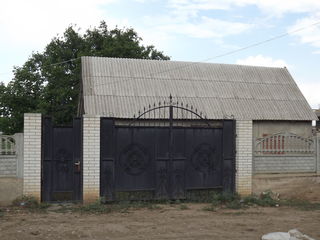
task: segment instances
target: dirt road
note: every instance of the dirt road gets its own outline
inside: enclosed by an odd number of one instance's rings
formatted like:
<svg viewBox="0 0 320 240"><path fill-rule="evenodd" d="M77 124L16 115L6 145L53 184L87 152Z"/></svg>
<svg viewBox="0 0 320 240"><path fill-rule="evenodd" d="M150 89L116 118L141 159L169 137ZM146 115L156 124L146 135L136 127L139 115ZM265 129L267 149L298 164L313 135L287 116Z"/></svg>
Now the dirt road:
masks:
<svg viewBox="0 0 320 240"><path fill-rule="evenodd" d="M6 212L0 216L0 239L2 240L61 239L88 239L105 240L110 239L114 240L127 239L146 239L150 240L157 239L185 239L217 240L221 239L228 240L247 240L260 239L263 234L276 231L286 231L295 228L316 239L320 239L320 210L310 211L304 211L289 207L270 208L252 207L248 209L235 210L223 209L215 211L208 211L202 210L207 204L184 204L182 208L181 205L161 205L161 208L153 209L148 209L130 210L124 213L119 212L104 214L84 214L71 212L63 213L53 211L49 211L45 213L23 211L19 212Z"/></svg>

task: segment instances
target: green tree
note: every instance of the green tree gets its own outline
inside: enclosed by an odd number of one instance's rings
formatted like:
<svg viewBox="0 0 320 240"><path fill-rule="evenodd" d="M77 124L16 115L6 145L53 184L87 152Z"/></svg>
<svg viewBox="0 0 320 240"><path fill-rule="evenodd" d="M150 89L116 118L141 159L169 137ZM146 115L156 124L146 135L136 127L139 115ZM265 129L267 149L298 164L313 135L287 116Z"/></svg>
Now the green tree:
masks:
<svg viewBox="0 0 320 240"><path fill-rule="evenodd" d="M75 29L75 26L71 26L66 29L62 36L57 36L47 45L42 53L33 53L29 59L20 67L14 67L14 79L6 86L0 83L0 130L6 133L12 133L22 131L23 125L23 114L26 112L39 112L45 115L49 115L54 117L56 123L61 124L70 123L76 114L79 94L80 90L80 56L87 56L117 57L130 58L155 59L169 60L170 58L159 51L153 46L145 46L141 44L142 39L138 35L132 28L126 28L122 29L116 28L110 30L105 22L101 22L99 26L95 28L86 30L84 34L79 33L80 29Z"/></svg>

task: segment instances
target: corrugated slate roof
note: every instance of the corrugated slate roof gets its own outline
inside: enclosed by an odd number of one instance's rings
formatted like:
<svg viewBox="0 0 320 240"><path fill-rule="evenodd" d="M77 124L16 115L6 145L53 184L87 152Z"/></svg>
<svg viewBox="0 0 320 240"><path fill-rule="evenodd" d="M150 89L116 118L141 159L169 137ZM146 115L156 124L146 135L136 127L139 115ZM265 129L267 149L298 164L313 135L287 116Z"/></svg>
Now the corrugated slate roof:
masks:
<svg viewBox="0 0 320 240"><path fill-rule="evenodd" d="M82 74L83 92L84 114L110 116L120 118L131 118L148 105L168 100L168 95L172 95L174 100L191 105L200 110L210 119L221 119L233 115L235 119L270 120L313 120L317 118L286 68L275 68L224 64L202 63L133 59L94 57L82 57Z"/></svg>

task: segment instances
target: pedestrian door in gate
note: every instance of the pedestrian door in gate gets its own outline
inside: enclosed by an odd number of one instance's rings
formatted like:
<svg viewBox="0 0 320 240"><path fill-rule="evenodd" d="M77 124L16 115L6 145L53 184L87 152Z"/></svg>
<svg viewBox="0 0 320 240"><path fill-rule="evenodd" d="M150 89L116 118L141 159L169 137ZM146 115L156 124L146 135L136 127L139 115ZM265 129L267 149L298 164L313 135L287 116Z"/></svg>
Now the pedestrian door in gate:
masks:
<svg viewBox="0 0 320 240"><path fill-rule="evenodd" d="M54 126L51 118L43 118L42 140L43 144L42 149L42 201L48 202L61 201L80 201L82 198L82 185L81 181L82 171L82 159L81 155L82 143L82 136L81 132L82 126L82 122L80 118L74 119L72 126L64 127L58 126Z"/></svg>

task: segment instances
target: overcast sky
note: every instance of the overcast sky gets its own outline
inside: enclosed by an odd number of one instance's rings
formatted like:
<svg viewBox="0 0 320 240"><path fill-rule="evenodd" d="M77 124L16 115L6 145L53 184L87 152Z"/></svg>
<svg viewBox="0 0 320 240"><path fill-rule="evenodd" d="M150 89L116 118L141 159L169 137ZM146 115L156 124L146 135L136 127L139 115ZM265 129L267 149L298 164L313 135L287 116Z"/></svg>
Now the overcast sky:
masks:
<svg viewBox="0 0 320 240"><path fill-rule="evenodd" d="M98 26L100 21L104 20L111 27L133 27L143 39L144 44L151 44L171 57L172 60L191 61L204 61L222 63L287 67L310 104L314 108L318 108L320 101L320 24L311 26L315 23L320 22L320 0L292 0L288 1L274 0L54 0L3 0L0 4L0 81L7 82L11 80L13 66L20 66L25 62L32 52L42 51L52 38L58 34L62 34L70 24L75 24L84 30L91 26ZM283 34L289 32L288 36L223 57L213 57ZM294 31L305 27L303 31Z"/></svg>

